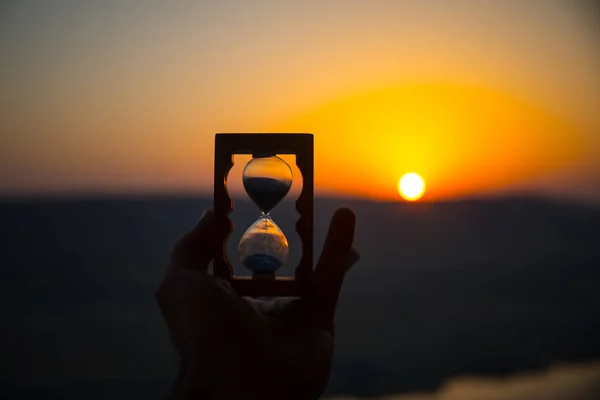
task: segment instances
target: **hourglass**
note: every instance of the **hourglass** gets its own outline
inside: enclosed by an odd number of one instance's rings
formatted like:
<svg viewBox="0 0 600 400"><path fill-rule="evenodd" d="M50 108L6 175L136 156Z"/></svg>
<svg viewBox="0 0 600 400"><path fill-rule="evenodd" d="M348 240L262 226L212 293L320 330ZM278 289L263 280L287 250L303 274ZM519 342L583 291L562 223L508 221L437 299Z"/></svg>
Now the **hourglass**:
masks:
<svg viewBox="0 0 600 400"><path fill-rule="evenodd" d="M227 175L233 165L233 154L251 154L252 158L245 166L243 172L243 185L246 192L257 208L258 218L243 234L238 245L238 254L240 262L252 274L248 276L236 276L226 253L226 239L215 255L213 274L229 281L239 294L245 296L295 296L300 295L312 272L313 248L313 136L309 134L215 134L214 207L215 213L228 217L234 206L227 190ZM291 187L293 177L291 167L278 155L283 154L296 154L296 164L302 175L303 181L302 191L296 202L296 209L300 215L296 225L296 230L301 240L302 250L300 261L295 270L294 277L278 277L275 272L287 261L289 251L287 238L273 219L270 213L287 195ZM230 224L231 231L234 224Z"/></svg>
<svg viewBox="0 0 600 400"><path fill-rule="evenodd" d="M243 185L247 194L260 210L261 214L257 221L244 233L240 240L238 248L240 259L245 267L253 272L253 277L271 278L280 267L287 261L288 253L288 245L287 238L272 219L270 212L288 193L292 183L292 171L288 164L278 156L260 155L255 155L251 161L245 166L243 173Z"/></svg>

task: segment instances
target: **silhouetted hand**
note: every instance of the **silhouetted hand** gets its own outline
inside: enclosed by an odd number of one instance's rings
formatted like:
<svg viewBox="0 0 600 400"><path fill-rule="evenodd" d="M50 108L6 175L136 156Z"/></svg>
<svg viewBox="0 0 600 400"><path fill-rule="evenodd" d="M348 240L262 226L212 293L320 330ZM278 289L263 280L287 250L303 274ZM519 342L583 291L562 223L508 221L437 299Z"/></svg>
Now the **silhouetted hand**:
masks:
<svg viewBox="0 0 600 400"><path fill-rule="evenodd" d="M355 220L353 212L348 209L339 209L333 217L321 256L315 268L309 288L300 298L273 298L266 300L239 297L227 281L207 274L208 265L217 246L222 246L223 240L229 229L229 220L220 220L211 210L205 213L194 230L185 235L175 246L169 266L156 294L160 308L165 318L181 360L180 371L173 388L172 399L278 399L318 399L328 383L333 352L333 318L345 272L359 256L352 248Z"/></svg>

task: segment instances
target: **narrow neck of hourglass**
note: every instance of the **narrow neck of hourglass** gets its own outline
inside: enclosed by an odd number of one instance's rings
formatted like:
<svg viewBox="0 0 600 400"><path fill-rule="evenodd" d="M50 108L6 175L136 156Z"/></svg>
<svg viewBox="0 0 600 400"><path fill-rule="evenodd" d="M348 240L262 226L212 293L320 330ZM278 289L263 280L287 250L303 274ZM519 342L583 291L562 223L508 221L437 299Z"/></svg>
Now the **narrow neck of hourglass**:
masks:
<svg viewBox="0 0 600 400"><path fill-rule="evenodd" d="M270 211L268 211L266 212L261 210L261 212L260 217L263 218L269 218L270 220L271 216Z"/></svg>

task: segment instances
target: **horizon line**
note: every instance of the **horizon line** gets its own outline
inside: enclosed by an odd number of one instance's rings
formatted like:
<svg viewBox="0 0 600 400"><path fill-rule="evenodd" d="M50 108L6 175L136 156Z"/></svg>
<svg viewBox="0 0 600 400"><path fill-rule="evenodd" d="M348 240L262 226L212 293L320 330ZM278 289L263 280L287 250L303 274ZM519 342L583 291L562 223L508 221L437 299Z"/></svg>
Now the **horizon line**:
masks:
<svg viewBox="0 0 600 400"><path fill-rule="evenodd" d="M17 193L0 193L0 203L37 202L77 201L106 201L190 199L212 200L212 191L158 190L151 191L68 191ZM406 201L400 197L396 200L384 198L376 198L334 193L316 194L314 200L345 200L370 203L406 205L411 206L472 202L523 200L544 201L559 204L567 204L581 206L600 207L600 202L596 200L586 200L562 196L554 196L529 192L516 192L512 193L492 193L474 194L441 199L430 199L422 198L417 201ZM281 202L288 202L296 200L291 198L284 198ZM252 201L249 197L236 201Z"/></svg>

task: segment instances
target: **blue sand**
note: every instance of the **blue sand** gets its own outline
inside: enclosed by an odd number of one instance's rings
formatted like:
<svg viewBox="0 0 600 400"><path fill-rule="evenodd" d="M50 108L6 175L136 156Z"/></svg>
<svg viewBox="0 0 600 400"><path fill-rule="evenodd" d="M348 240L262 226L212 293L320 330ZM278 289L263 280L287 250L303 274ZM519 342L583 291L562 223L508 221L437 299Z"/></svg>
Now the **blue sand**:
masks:
<svg viewBox="0 0 600 400"><path fill-rule="evenodd" d="M288 193L291 187L291 181L287 182L276 179L257 177L243 178L243 184L247 194L263 212L268 212L280 202Z"/></svg>
<svg viewBox="0 0 600 400"><path fill-rule="evenodd" d="M244 266L249 269L257 273L273 272L279 269L282 265L281 261L275 257L267 254L252 254L245 258L243 261Z"/></svg>

